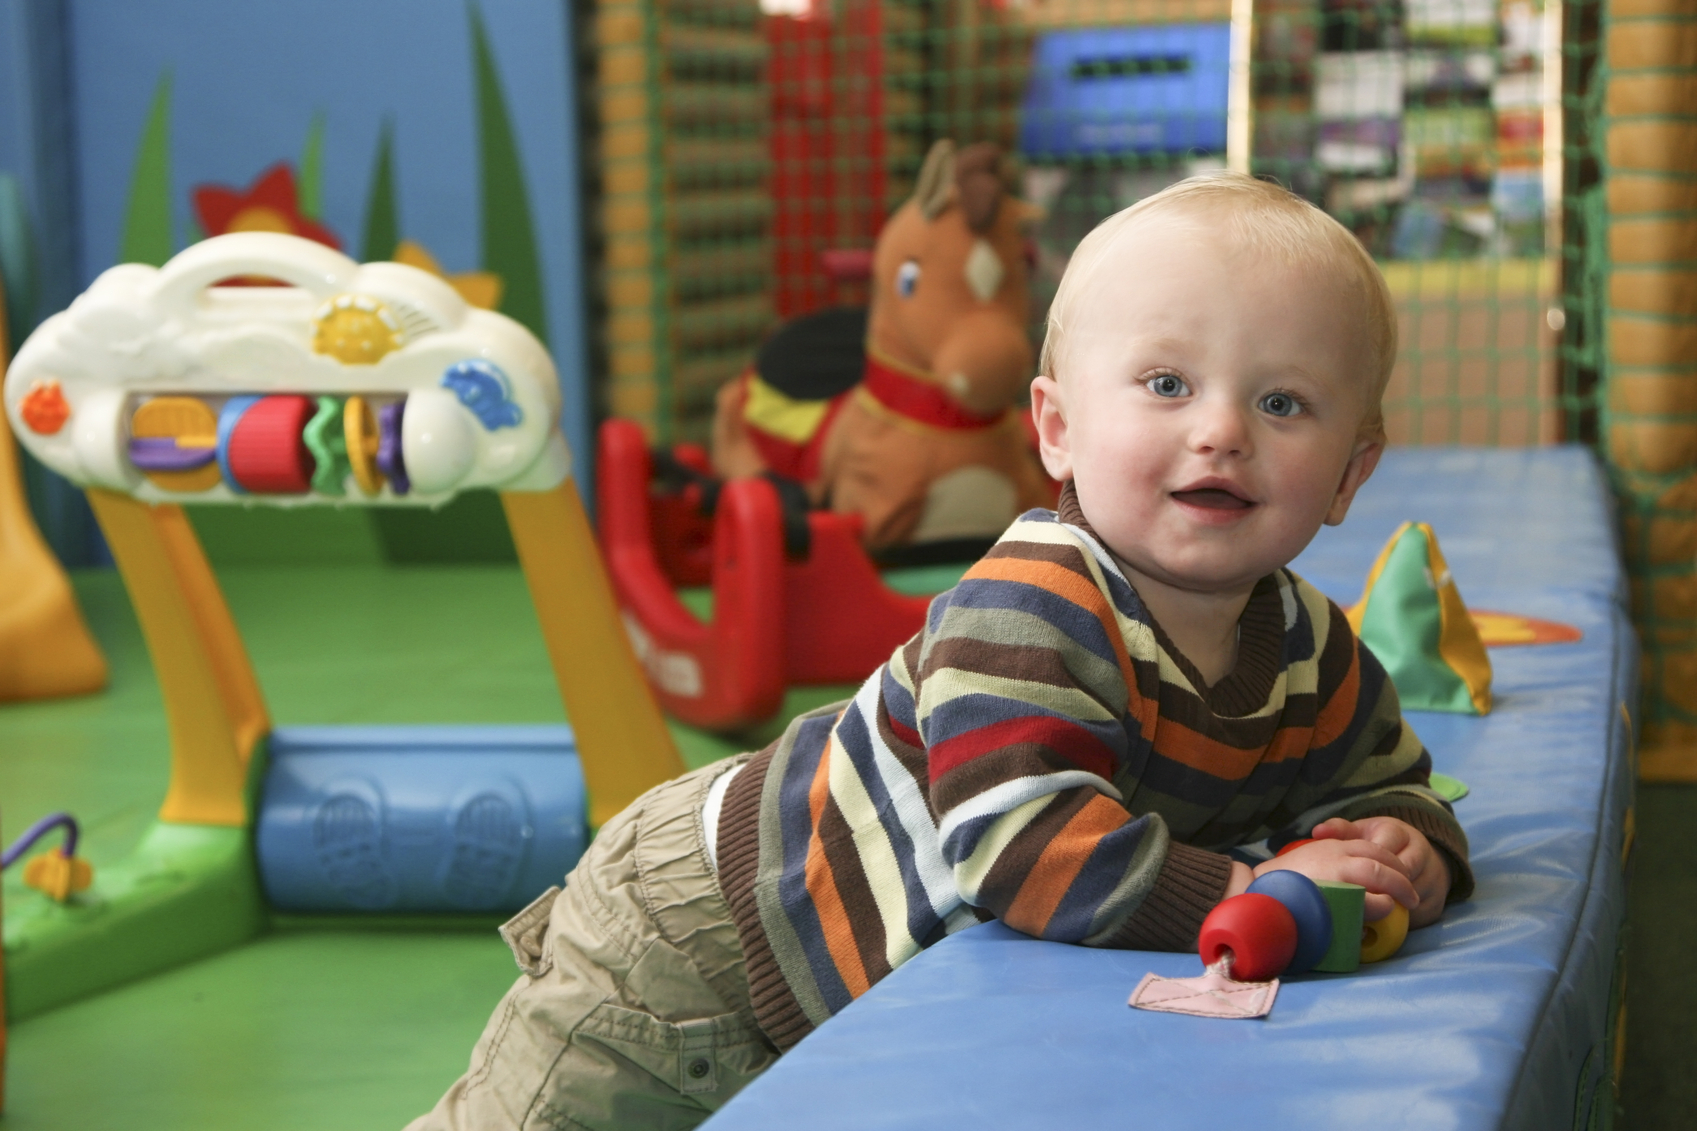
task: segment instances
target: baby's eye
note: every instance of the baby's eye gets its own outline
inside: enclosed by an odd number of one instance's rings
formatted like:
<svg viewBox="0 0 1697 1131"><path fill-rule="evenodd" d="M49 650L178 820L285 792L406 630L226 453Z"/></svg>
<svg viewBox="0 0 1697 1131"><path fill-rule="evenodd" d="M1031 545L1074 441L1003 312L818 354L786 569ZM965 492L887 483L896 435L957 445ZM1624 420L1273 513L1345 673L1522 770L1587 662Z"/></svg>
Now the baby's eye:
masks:
<svg viewBox="0 0 1697 1131"><path fill-rule="evenodd" d="M903 298L910 298L915 292L920 275L920 265L916 260L908 259L899 266L895 278L895 288L899 296Z"/></svg>
<svg viewBox="0 0 1697 1131"><path fill-rule="evenodd" d="M1279 392L1273 392L1263 397L1260 403L1261 409L1271 415L1279 417L1290 417L1302 413L1302 405L1290 394Z"/></svg>
<svg viewBox="0 0 1697 1131"><path fill-rule="evenodd" d="M1175 374L1168 373L1157 375L1148 382L1148 388L1158 396L1166 398L1173 398L1187 395L1190 391L1184 380Z"/></svg>

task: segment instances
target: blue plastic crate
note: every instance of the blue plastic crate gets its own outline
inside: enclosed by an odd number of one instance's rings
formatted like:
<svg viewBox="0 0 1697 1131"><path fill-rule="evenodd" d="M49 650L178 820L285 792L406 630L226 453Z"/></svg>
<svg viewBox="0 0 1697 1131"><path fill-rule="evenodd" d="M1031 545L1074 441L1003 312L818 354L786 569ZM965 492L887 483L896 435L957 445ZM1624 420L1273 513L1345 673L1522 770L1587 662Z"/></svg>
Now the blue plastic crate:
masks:
<svg viewBox="0 0 1697 1131"><path fill-rule="evenodd" d="M1071 30L1047 33L1037 40L1023 111L1021 146L1026 159L1040 162L1090 156L1121 156L1166 153L1224 153L1226 144L1230 38L1229 24L1213 23Z"/></svg>

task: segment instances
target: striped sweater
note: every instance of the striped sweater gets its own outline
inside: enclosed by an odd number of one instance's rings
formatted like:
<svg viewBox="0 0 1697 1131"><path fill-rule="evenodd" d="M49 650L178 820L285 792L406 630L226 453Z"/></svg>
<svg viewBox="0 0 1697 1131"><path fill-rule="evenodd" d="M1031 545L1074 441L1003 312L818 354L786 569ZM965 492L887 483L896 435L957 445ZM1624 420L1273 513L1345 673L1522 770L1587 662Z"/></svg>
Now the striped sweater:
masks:
<svg viewBox="0 0 1697 1131"><path fill-rule="evenodd" d="M1393 686L1335 605L1287 569L1259 582L1241 618L1235 671L1210 688L1164 635L1067 493L1059 511L1024 514L953 589L933 600L925 628L864 683L853 700L800 716L730 783L717 828L720 879L742 938L757 1018L777 1047L788 1047L915 954L961 928L992 917L1035 937L1092 946L1179 950L1193 947L1201 921L1226 891L1232 847L1266 840L1275 848L1331 816L1395 815L1424 832L1449 860L1454 900L1472 889L1465 838L1446 803L1428 788L1430 757L1402 718Z"/></svg>

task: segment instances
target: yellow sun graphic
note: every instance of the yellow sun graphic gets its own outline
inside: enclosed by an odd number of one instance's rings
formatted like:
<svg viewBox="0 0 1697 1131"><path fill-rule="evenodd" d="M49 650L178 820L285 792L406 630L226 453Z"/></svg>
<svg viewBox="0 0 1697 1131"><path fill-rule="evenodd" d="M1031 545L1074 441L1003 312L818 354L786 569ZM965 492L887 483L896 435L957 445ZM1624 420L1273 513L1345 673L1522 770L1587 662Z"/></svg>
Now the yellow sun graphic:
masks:
<svg viewBox="0 0 1697 1131"><path fill-rule="evenodd" d="M316 329L313 341L313 350L350 365L372 365L404 343L400 323L384 304L365 295L341 295L323 305L315 315Z"/></svg>

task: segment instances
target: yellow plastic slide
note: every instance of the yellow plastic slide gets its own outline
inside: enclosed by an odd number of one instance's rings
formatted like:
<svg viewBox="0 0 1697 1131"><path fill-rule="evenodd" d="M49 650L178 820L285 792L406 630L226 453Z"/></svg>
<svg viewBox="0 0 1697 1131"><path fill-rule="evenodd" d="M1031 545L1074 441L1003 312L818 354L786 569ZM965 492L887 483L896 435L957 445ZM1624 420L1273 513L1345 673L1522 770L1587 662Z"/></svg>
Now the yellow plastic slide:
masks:
<svg viewBox="0 0 1697 1131"><path fill-rule="evenodd" d="M5 415L0 412L0 702L89 693L103 688L107 678L106 662L83 620L67 577L43 539L29 511L16 445ZM0 377L10 356L6 333L4 292L0 290Z"/></svg>

